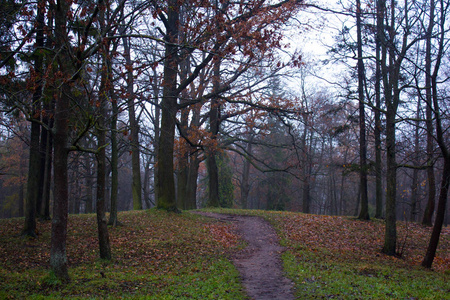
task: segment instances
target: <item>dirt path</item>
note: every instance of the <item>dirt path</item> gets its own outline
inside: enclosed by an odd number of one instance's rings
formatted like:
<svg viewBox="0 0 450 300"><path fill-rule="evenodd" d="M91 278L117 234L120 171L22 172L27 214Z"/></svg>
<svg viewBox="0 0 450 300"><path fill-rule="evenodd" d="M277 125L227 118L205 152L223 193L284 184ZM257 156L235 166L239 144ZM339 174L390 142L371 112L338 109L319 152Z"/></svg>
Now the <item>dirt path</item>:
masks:
<svg viewBox="0 0 450 300"><path fill-rule="evenodd" d="M248 244L246 248L239 252L233 255L233 263L240 272L242 281L249 297L254 300L267 299L275 299L286 300L295 299L292 291L293 283L283 275L282 264L280 258L280 254L283 249L278 242L278 237L274 229L262 218L249 216L226 215L211 213L207 213L201 212L202 215L215 218L224 221L229 221L237 224L239 233Z"/></svg>

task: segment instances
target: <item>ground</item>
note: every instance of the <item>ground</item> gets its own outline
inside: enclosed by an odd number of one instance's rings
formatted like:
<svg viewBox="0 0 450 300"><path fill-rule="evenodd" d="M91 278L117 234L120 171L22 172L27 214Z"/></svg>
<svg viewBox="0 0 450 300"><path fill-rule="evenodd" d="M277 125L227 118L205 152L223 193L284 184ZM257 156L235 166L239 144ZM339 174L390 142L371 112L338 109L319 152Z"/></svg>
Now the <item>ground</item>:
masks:
<svg viewBox="0 0 450 300"><path fill-rule="evenodd" d="M280 255L284 249L279 244L278 236L275 231L269 223L260 217L251 216L226 215L207 212L197 212L200 214L217 219L222 221L231 222L236 225L238 232L247 243L246 247L232 256L233 262L240 273L242 281L248 295L252 299L281 299L286 300L295 299L293 292L293 282L284 276Z"/></svg>

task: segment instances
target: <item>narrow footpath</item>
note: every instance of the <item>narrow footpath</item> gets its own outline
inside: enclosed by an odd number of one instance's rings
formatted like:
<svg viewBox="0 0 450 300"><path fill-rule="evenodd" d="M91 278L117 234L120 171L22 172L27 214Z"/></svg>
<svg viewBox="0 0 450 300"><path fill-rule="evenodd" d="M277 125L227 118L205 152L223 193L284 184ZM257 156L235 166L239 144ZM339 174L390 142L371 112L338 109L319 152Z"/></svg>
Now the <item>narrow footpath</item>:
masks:
<svg viewBox="0 0 450 300"><path fill-rule="evenodd" d="M279 240L275 231L269 223L260 217L250 216L226 215L203 212L199 212L199 214L220 220L232 222L237 225L238 232L248 244L246 248L233 255L233 262L240 273L243 284L249 297L254 300L267 300L271 299L288 300L295 299L293 292L293 282L284 276L280 256L283 249L279 244Z"/></svg>

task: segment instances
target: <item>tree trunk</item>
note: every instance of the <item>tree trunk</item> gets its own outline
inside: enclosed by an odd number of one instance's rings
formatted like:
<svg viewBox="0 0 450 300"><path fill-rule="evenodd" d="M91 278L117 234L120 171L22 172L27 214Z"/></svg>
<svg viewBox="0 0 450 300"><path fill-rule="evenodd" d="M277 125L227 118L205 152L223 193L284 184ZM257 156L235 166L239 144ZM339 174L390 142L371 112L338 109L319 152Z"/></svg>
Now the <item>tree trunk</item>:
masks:
<svg viewBox="0 0 450 300"><path fill-rule="evenodd" d="M361 196L361 210L358 218L362 220L369 220L368 203L367 180L367 158L366 135L365 116L364 93L364 67L362 55L361 19L361 5L360 0L356 0L357 37L357 43L358 61L357 65L358 73L358 87L359 109L359 114L360 136L359 140L360 144L360 174Z"/></svg>
<svg viewBox="0 0 450 300"><path fill-rule="evenodd" d="M61 87L57 92L56 104L54 120L55 124L54 143L54 197L52 227L51 241L50 260L51 267L56 277L65 282L70 280L68 273L66 248L67 232L68 210L68 151L67 147L69 124L70 92L70 82L64 82L65 78L61 78ZM62 52L59 61L59 67L60 71L63 76L70 76L69 59L67 55L68 50L64 48L67 40L66 26L69 7L69 2L58 0L55 9L55 49Z"/></svg>
<svg viewBox="0 0 450 300"><path fill-rule="evenodd" d="M39 193L42 191L40 187L42 177L41 170L40 137L40 125L36 122L32 121L31 126L28 178L25 211L25 224L22 234L27 236L36 237L36 215L40 210L42 198ZM41 0L38 6L36 40L35 45L38 50L35 60L34 65L35 74L36 78L34 79L35 89L33 93L31 118L36 119L40 119L39 106L42 94L43 59L40 52L44 45L44 8Z"/></svg>
<svg viewBox="0 0 450 300"><path fill-rule="evenodd" d="M90 156L84 156L86 157L85 162L87 168L86 171L86 183L87 191L85 209L85 213L92 213L93 211L93 188L94 182L93 184L93 179L94 173L93 175L92 171L94 168L93 164L94 164L91 160Z"/></svg>
<svg viewBox="0 0 450 300"><path fill-rule="evenodd" d="M214 97L211 101L211 106L209 114L210 122L210 131L212 135L212 139L210 148L207 152L207 162L209 182L209 197L208 201L207 206L212 207L220 207L219 182L219 177L217 164L216 160L217 150L217 136L219 132L220 120L220 105L218 97ZM220 59L216 58L214 65L213 88L215 92L219 89L220 79Z"/></svg>
<svg viewBox="0 0 450 300"><path fill-rule="evenodd" d="M180 141L181 145L178 159L177 176L177 207L184 209L187 209L187 188L189 172L189 155L190 145L182 137ZM181 110L180 129L184 133L181 135L186 135L188 131L189 121L189 115L190 111L188 107ZM188 75L188 71L190 67L190 60L187 56L180 64L180 80L182 81L186 79ZM180 102L185 102L188 98L187 92L186 90L182 92L182 96ZM182 17L180 15L180 20Z"/></svg>
<svg viewBox="0 0 450 300"><path fill-rule="evenodd" d="M432 62L431 55L431 41L434 24L435 8L435 4L434 0L430 0L430 13L429 22L426 35L426 46L425 69L426 100L426 118L427 140L426 150L428 163L427 174L428 201L423 215L422 224L427 226L431 226L435 207L436 189L436 183L433 164L432 165L434 148L434 138L433 134L434 132L432 116L432 81L431 66Z"/></svg>
<svg viewBox="0 0 450 300"><path fill-rule="evenodd" d="M187 196L186 201L186 205L185 209L196 209L197 207L197 197L196 199L197 191L197 185L198 173L200 162L199 157L198 159L198 154L197 152L195 153L191 153L190 156L189 170L187 184L187 191L186 189Z"/></svg>
<svg viewBox="0 0 450 300"><path fill-rule="evenodd" d="M131 59L130 48L128 37L123 37L124 54L127 66L127 94L129 95L128 102L128 108L131 137L132 172L132 186L133 208L134 210L138 210L142 209L142 195L141 176L140 159L139 136L139 125L136 116L134 98L134 85L133 64Z"/></svg>
<svg viewBox="0 0 450 300"><path fill-rule="evenodd" d="M418 173L419 171L416 167L413 171L412 181L411 188L412 193L411 198L411 202L410 219L413 223L416 219L417 213L417 208L419 188L418 179ZM419 95L416 113L416 117L417 121L415 122L414 143L414 166L419 166L420 163L419 158L419 151L420 147L419 142L420 142L419 137L419 130L420 122L419 123L421 103L420 97Z"/></svg>
<svg viewBox="0 0 450 300"><path fill-rule="evenodd" d="M421 265L427 268L431 268L436 252L438 245L443 224L446 210L446 206L449 188L450 182L450 156L444 156L444 166L439 197L437 210L435 222L432 233L427 250L425 257Z"/></svg>
<svg viewBox="0 0 450 300"><path fill-rule="evenodd" d="M102 259L111 260L111 252L106 215L106 133L106 118L107 116L106 107L108 99L106 94L109 90L108 86L110 85L108 73L111 73L109 62L108 64L109 48L110 44L108 42L102 44L103 49L102 54L102 62L101 81L98 98L98 117L96 134L97 136L97 152L96 156L97 160L97 186L96 209L100 258ZM102 10L99 15L99 20L101 24L101 27L104 27L104 13Z"/></svg>
<svg viewBox="0 0 450 300"><path fill-rule="evenodd" d="M381 107L381 62L380 58L381 44L383 32L383 12L384 10L380 7L381 1L377 0L377 17L376 52L376 63L375 86L375 95L376 107L374 112L375 124L374 134L375 144L375 156L376 190L376 207L375 218L383 218L382 181L382 172L381 149L381 115L380 111Z"/></svg>
<svg viewBox="0 0 450 300"><path fill-rule="evenodd" d="M178 62L177 55L178 19L178 4L176 0L168 0L167 25L168 23L165 39L166 43L165 48L165 55L163 89L163 95L161 103L162 111L161 127L159 143L158 159L157 208L172 211L178 211L176 204L175 186L174 177L174 142L177 106L177 78Z"/></svg>
<svg viewBox="0 0 450 300"><path fill-rule="evenodd" d="M252 153L254 135L250 132L248 143L247 141L246 153L249 157L244 159L243 168L243 172L241 182L241 207L246 210L247 206L248 198L250 190L249 178L250 172L251 163L250 162L250 157Z"/></svg>
<svg viewBox="0 0 450 300"><path fill-rule="evenodd" d="M436 140L444 159L444 165L441 183L438 205L435 222L425 257L421 265L430 269L435 256L446 212L446 206L450 182L450 154L446 142L444 133L445 131L442 126L442 120L438 96L438 92L437 83L438 73L443 55L444 47L445 27L444 4L442 0L440 2L441 7L440 22L439 26L440 32L438 53L435 60L435 65L433 73L431 77L432 97L436 128ZM430 19L432 16L431 11L434 10L434 2L433 0L430 10Z"/></svg>
<svg viewBox="0 0 450 300"><path fill-rule="evenodd" d="M107 223L105 211L105 198L106 176L106 152L105 148L106 140L106 134L104 128L104 116L99 116L99 122L97 132L98 147L97 160L97 185L96 210L98 230L99 247L100 253L100 258L109 260L111 257L111 253ZM99 105L103 106L104 102ZM100 114L104 114L101 111Z"/></svg>
<svg viewBox="0 0 450 300"><path fill-rule="evenodd" d="M396 141L395 134L395 113L392 108L387 110L386 123L386 131L387 163L387 181L386 204L386 216L385 239L383 250L383 252L389 255L396 255L396 242L397 238L396 223L396 172L397 167L396 162L396 149L395 145Z"/></svg>
<svg viewBox="0 0 450 300"><path fill-rule="evenodd" d="M119 110L117 100L113 96L112 103L112 109L111 132L111 198L111 203L110 218L108 224L114 226L118 225L118 212L117 208L118 194L118 154L117 131L117 123Z"/></svg>

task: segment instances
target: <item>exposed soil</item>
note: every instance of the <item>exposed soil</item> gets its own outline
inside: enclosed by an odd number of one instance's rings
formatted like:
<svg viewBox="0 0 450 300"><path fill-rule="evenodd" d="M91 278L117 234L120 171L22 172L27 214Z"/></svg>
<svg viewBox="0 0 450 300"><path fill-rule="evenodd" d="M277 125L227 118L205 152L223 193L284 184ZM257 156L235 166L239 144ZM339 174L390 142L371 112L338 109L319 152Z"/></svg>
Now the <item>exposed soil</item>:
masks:
<svg viewBox="0 0 450 300"><path fill-rule="evenodd" d="M205 212L198 212L202 215L215 218L219 220L232 222L237 225L238 232L248 244L244 249L233 255L233 263L240 272L242 281L249 298L256 300L265 299L274 299L287 300L294 299L292 281L284 277L280 255L284 248L279 245L279 240L275 231L269 223L260 217L250 216L227 215Z"/></svg>

